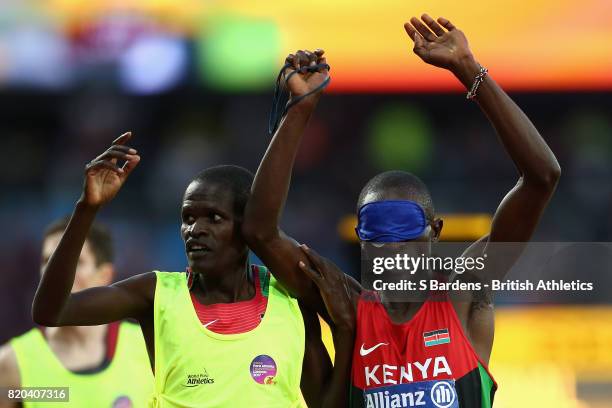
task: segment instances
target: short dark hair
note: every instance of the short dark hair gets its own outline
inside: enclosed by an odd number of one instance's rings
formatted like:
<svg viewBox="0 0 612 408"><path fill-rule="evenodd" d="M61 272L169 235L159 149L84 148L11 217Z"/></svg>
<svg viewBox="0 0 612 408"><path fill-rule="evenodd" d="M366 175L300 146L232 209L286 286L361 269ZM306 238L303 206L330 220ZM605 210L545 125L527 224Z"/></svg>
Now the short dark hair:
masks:
<svg viewBox="0 0 612 408"><path fill-rule="evenodd" d="M250 171L242 167L234 165L220 165L205 169L199 173L193 178L192 182L196 181L204 183L209 183L226 187L232 192L234 203L234 216L240 218L244 215L244 211L250 195L253 182L254 176Z"/></svg>
<svg viewBox="0 0 612 408"><path fill-rule="evenodd" d="M112 263L114 259L114 251L112 237L108 229L102 225L97 223L93 223L87 235L86 240L90 246L94 255L96 266L98 266L104 263ZM70 217L64 217L53 222L46 227L43 237L46 238L51 235L57 233L63 233L67 227Z"/></svg>
<svg viewBox="0 0 612 408"><path fill-rule="evenodd" d="M361 191L358 199L357 210L363 205L367 195L373 193L380 197L380 200L385 199L385 193L390 193L395 192L405 196L409 199L416 202L422 206L428 219L433 220L435 212L432 199L428 189L424 183L416 176L408 172L395 170L381 173L375 176L367 182Z"/></svg>

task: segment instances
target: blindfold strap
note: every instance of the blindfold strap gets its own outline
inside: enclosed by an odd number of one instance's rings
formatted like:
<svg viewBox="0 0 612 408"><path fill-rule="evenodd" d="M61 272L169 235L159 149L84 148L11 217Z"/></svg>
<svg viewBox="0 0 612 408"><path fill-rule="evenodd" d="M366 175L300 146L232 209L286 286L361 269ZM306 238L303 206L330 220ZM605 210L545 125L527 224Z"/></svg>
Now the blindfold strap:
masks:
<svg viewBox="0 0 612 408"><path fill-rule="evenodd" d="M288 102L289 97L288 92L282 92L281 79L285 70L292 67L292 64L286 63L281 69L277 77L276 82L272 105L272 108L269 119L269 134L272 136L276 131L281 121L287 113L289 109L299 102L301 100L312 94L316 93L328 86L331 79L328 75L323 82L317 87L311 91ZM318 64L310 66L304 66L297 70L292 71L285 79L285 84L284 88L287 89L287 83L290 77L298 73L316 72L322 69L330 70L330 66L327 64ZM284 108L280 109L283 104Z"/></svg>
<svg viewBox="0 0 612 408"><path fill-rule="evenodd" d="M359 209L358 218L358 224L356 228L356 232L361 241L386 242L399 242L412 240L421 236L427 226L427 220L424 211L420 205L415 202L407 200L387 200L365 204Z"/></svg>

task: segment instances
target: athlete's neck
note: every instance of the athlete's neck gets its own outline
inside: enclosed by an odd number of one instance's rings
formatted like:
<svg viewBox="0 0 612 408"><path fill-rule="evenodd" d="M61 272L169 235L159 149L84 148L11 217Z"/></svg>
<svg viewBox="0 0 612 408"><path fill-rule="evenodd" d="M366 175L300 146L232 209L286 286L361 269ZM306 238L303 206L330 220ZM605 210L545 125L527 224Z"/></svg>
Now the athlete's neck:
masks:
<svg viewBox="0 0 612 408"><path fill-rule="evenodd" d="M48 340L53 342L57 342L65 344L83 345L100 342L106 335L108 329L107 325L101 325L97 326L75 326L53 327L45 328L45 335Z"/></svg>
<svg viewBox="0 0 612 408"><path fill-rule="evenodd" d="M62 327L46 328L45 333L48 346L64 368L71 371L78 371L100 366L104 360L106 352L106 337L109 325L103 325L101 326L71 327Z"/></svg>
<svg viewBox="0 0 612 408"><path fill-rule="evenodd" d="M216 275L195 273L192 291L196 298L199 302L206 305L218 303L230 303L252 299L255 294L255 289L249 273L248 264L246 260L238 264L223 273Z"/></svg>
<svg viewBox="0 0 612 408"><path fill-rule="evenodd" d="M381 298L381 302L393 323L398 324L406 323L414 317L424 303L425 302L394 302L386 300Z"/></svg>

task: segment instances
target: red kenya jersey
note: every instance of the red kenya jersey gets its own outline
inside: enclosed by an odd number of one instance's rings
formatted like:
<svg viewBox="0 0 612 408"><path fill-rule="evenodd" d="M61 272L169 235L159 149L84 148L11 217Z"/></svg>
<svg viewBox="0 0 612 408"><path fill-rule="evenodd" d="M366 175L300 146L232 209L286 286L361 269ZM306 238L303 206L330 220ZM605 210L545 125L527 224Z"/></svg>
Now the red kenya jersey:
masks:
<svg viewBox="0 0 612 408"><path fill-rule="evenodd" d="M383 408L408 407L441 408L491 408L497 386L484 365L480 361L465 334L451 302L445 297L427 300L410 321L398 325L392 322L375 292L364 291L358 304L356 341L353 354L351 407Z"/></svg>

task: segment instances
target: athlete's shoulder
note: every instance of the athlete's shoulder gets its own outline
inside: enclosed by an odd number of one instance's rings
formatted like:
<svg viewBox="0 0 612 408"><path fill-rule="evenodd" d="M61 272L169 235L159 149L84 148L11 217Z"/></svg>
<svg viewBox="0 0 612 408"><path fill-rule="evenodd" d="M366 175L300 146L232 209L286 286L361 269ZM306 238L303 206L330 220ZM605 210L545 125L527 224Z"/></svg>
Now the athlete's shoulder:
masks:
<svg viewBox="0 0 612 408"><path fill-rule="evenodd" d="M155 279L171 279L178 276L182 276L184 277L187 275L186 272L176 272L166 271L154 270L154 271L144 274L145 275L153 275Z"/></svg>
<svg viewBox="0 0 612 408"><path fill-rule="evenodd" d="M183 283L189 279L189 274L185 272L173 272L154 270L156 271L151 272L154 286L175 286Z"/></svg>
<svg viewBox="0 0 612 408"><path fill-rule="evenodd" d="M257 277L262 294L266 297L268 296L270 286L274 286L274 287L284 293L287 293L283 286L277 281L266 266L257 264L250 264L251 269L253 278Z"/></svg>
<svg viewBox="0 0 612 408"><path fill-rule="evenodd" d="M358 281L350 275L346 273L346 281L348 285L348 289L351 295L351 299L355 307L357 305L362 293L366 291Z"/></svg>
<svg viewBox="0 0 612 408"><path fill-rule="evenodd" d="M10 342L0 346L0 387L13 388L20 387L21 383L18 363L15 351Z"/></svg>
<svg viewBox="0 0 612 408"><path fill-rule="evenodd" d="M262 293L267 298L272 288L274 291L277 295L288 297L295 299L290 293L274 276L266 266L262 265L255 264L251 264L251 267L254 274L257 274L259 280Z"/></svg>
<svg viewBox="0 0 612 408"><path fill-rule="evenodd" d="M359 295L359 300L365 302L367 302L380 303L380 297L376 291L370 290L362 289Z"/></svg>
<svg viewBox="0 0 612 408"><path fill-rule="evenodd" d="M141 299L151 305L155 294L157 278L155 272L148 272L133 276L117 282L110 286L120 288L123 290L134 299Z"/></svg>

